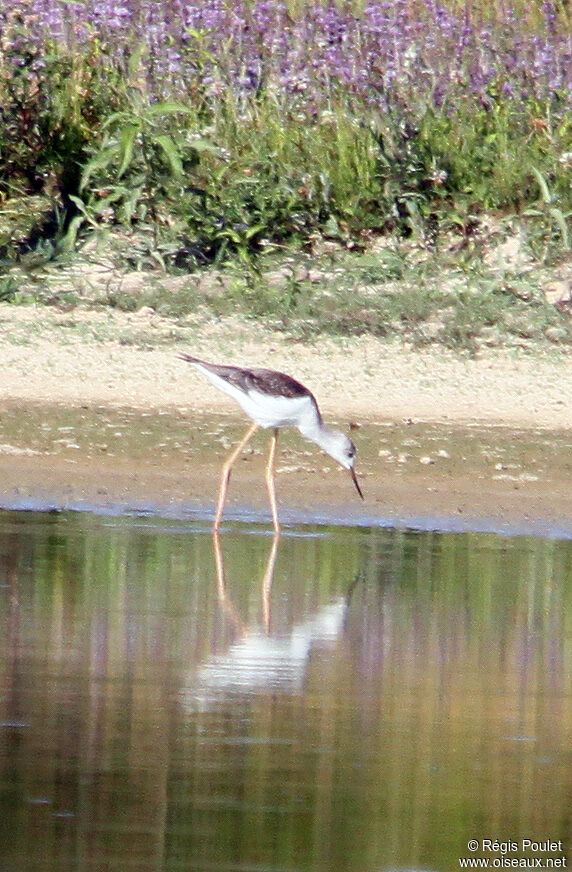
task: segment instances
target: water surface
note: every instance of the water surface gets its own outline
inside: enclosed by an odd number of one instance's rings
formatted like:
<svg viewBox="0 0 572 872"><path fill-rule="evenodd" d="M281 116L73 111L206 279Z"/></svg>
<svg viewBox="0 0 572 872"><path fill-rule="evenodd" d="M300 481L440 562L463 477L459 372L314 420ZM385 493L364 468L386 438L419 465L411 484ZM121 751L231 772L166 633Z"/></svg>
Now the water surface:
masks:
<svg viewBox="0 0 572 872"><path fill-rule="evenodd" d="M65 513L0 512L0 870L310 870L337 872L401 869L451 870L466 856L523 858L541 855L521 845L522 838L563 842L542 857L568 857L572 798L572 541L476 533L443 533L358 527L295 527L278 541L257 525L230 525L217 542L202 522ZM514 843L502 853L483 849L484 838ZM466 848L470 838L480 842L476 852Z"/></svg>

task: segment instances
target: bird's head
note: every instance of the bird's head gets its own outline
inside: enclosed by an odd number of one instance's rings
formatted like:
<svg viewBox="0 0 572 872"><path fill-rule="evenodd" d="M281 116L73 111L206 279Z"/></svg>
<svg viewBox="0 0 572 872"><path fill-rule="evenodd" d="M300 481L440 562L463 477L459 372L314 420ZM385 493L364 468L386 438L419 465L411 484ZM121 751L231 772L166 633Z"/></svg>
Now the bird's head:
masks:
<svg viewBox="0 0 572 872"><path fill-rule="evenodd" d="M344 433L337 431L330 431L328 437L328 444L325 448L328 454L342 466L350 471L352 480L362 500L364 499L354 468L357 452L354 444L350 438Z"/></svg>

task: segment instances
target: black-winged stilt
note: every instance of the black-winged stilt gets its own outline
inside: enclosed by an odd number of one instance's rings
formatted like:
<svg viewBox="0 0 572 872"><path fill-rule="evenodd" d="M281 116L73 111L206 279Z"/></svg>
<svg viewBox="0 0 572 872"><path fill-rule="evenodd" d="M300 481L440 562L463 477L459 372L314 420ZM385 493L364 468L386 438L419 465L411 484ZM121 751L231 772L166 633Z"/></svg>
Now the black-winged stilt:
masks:
<svg viewBox="0 0 572 872"><path fill-rule="evenodd" d="M192 364L215 386L234 399L254 422L241 441L233 450L223 465L218 502L213 528L216 532L220 525L232 467L238 456L258 428L273 429L265 477L270 500L274 528L276 532L280 532L274 482L274 465L279 427L295 426L304 436L317 444L343 467L349 470L354 484L362 500L363 495L354 470L356 455L355 446L348 436L325 425L313 394L299 382L284 373L266 369L253 369L208 363L193 356L182 353L180 358Z"/></svg>

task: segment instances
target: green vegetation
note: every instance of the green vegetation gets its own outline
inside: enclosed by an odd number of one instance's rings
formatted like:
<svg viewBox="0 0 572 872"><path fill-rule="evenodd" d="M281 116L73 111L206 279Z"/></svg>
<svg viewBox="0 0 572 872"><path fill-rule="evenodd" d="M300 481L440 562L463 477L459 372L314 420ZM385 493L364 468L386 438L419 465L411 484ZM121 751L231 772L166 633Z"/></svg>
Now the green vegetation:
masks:
<svg viewBox="0 0 572 872"><path fill-rule="evenodd" d="M178 318L203 305L222 315L237 308L297 335L370 333L472 348L513 335L570 342L569 300L558 309L545 303L541 288L552 268L564 282L569 278L572 210L572 62L566 6L552 3L466 9L453 2L441 6L431 1L334 5L244 2L237 5L196 3L81 4L69 29L69 7L59 0L13 0L0 15L0 106L0 301L61 300L61 293L42 288L44 276L74 261L105 262L118 273L139 270L177 276L216 271L217 294L166 294L147 289L139 296L101 286L95 295L75 287L65 302L105 303L131 309L148 306ZM518 239L519 255L492 269L491 257L505 239ZM303 278L310 265L321 277Z"/></svg>

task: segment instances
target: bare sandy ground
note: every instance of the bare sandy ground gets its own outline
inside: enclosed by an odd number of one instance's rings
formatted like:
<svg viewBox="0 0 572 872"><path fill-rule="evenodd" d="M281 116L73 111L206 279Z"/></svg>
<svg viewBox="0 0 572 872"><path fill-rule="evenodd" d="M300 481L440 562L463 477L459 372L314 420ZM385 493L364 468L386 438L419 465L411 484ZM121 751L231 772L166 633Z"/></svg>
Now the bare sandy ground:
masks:
<svg viewBox="0 0 572 872"><path fill-rule="evenodd" d="M65 313L43 308L0 305L0 398L36 402L89 403L146 408L174 406L204 411L233 408L229 400L202 382L201 377L175 355L182 349L218 362L262 366L287 371L312 389L324 411L344 419L416 419L462 423L475 422L523 427L572 428L572 372L570 352L558 351L543 353L492 350L473 359L439 349L415 350L369 338L338 340L326 339L311 345L294 343L258 325L237 319L192 321L180 327L145 310L131 315L112 311Z"/></svg>
<svg viewBox="0 0 572 872"><path fill-rule="evenodd" d="M176 356L181 349L213 361L275 368L289 373L312 389L325 416L343 428L355 424L353 436L360 453L358 466L366 496L365 504L357 503L346 475L315 448L295 435L285 437L279 465L279 491L283 512L371 523L430 523L429 518L452 519L498 528L544 524L553 530L572 528L572 372L570 353L491 350L472 359L437 349L419 351L369 338L323 341L311 345L294 343L264 327L237 318L220 321L199 318L176 324L145 309L132 315L110 311L73 311L0 305L0 502L4 505L43 504L174 508L210 512L220 461L245 424L240 411ZM265 440L259 437L236 473L231 506L267 512L261 473Z"/></svg>

